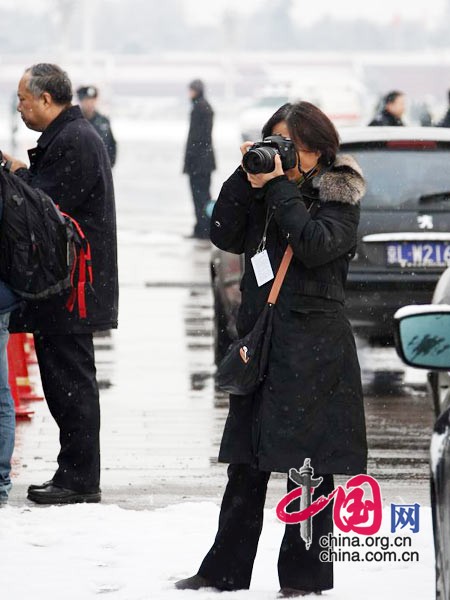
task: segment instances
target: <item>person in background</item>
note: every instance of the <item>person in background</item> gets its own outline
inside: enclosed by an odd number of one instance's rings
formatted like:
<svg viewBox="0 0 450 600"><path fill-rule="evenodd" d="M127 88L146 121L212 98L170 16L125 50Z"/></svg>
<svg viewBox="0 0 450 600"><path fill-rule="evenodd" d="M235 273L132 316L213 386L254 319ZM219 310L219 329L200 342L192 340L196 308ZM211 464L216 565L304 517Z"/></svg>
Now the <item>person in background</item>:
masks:
<svg viewBox="0 0 450 600"><path fill-rule="evenodd" d="M100 478L100 408L93 339L93 333L118 327L118 282L115 203L111 166L104 143L83 116L79 106L72 105L72 85L67 74L57 65L41 63L27 69L20 80L18 88L18 110L26 126L33 131L41 132L36 148L29 151L30 167L21 161L5 155L11 162L11 170L29 184L44 191L67 213L78 222L90 244L92 257L93 284L86 287L86 296L78 299L81 304L85 302L87 317L83 318L76 309L70 313L67 307L70 292L37 302L29 301L11 316L10 332L33 332L43 389L49 409L59 428L60 449L56 471L50 481L28 487L28 499L40 504L66 504L78 502L97 502L101 501Z"/></svg>
<svg viewBox="0 0 450 600"><path fill-rule="evenodd" d="M399 91L390 91L383 99L380 111L369 124L369 126L404 126L402 119L405 112L405 95Z"/></svg>
<svg viewBox="0 0 450 600"><path fill-rule="evenodd" d="M110 159L111 167L115 166L117 155L117 144L112 131L110 121L108 118L97 111L98 89L94 86L84 86L77 89L77 94L81 110L84 116L91 124L104 142Z"/></svg>
<svg viewBox="0 0 450 600"><path fill-rule="evenodd" d="M209 218L206 212L206 207L210 200L211 173L215 170L215 157L212 145L213 111L210 105L204 96L204 83L198 79L191 82L189 86L189 92L192 103L192 109L188 136L185 154L184 168L183 172L189 176L191 189L195 212L196 222L191 237L202 239L209 239Z"/></svg>
<svg viewBox="0 0 450 600"><path fill-rule="evenodd" d="M445 114L442 118L437 124L438 127L450 127L450 89L448 92L448 101L449 105L447 110Z"/></svg>

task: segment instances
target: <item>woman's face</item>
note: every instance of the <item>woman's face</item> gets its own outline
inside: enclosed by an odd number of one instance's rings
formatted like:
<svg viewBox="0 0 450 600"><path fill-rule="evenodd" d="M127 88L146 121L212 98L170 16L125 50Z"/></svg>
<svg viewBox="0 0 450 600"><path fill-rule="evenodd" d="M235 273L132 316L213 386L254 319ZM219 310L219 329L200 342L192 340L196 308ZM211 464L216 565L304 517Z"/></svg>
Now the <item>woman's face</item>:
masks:
<svg viewBox="0 0 450 600"><path fill-rule="evenodd" d="M289 180L297 181L301 176L300 168L305 172L307 172L316 166L320 157L320 152L310 150L304 147L299 147L296 145L298 159L298 163L296 167L287 171L285 173ZM272 135L279 135L290 139L290 135L286 121L281 121L273 127Z"/></svg>

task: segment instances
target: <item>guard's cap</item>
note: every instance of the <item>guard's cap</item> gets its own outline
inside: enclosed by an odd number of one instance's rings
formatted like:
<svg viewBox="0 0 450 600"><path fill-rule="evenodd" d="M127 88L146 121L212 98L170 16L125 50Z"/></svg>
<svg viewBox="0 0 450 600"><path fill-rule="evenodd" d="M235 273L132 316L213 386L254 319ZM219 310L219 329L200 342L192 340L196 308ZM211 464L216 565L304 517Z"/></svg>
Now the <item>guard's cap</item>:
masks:
<svg viewBox="0 0 450 600"><path fill-rule="evenodd" d="M94 86L90 85L92 86L83 86L78 88L77 90L77 94L78 98L80 101L86 98L97 98L98 94L98 89Z"/></svg>

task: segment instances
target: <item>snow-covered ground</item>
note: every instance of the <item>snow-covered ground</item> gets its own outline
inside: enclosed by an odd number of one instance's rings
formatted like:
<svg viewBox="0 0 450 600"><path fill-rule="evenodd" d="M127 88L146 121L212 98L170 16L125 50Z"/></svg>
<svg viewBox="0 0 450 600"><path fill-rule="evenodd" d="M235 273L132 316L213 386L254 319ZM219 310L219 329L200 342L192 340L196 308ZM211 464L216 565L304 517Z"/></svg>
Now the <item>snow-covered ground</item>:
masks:
<svg viewBox="0 0 450 600"><path fill-rule="evenodd" d="M12 600L90 600L104 594L115 600L175 600L190 599L205 600L218 597L211 589L196 592L175 590L174 583L177 579L194 574L213 539L218 517L218 505L208 502L179 504L152 511L132 511L113 506L96 505L38 508L3 508L0 513L0 546L2 585L6 597ZM425 600L433 598L433 555L430 509L421 508L422 529L413 539L411 550L419 552L419 562L407 563L335 563L335 589L323 594L331 600ZM264 526L253 575L251 590L221 594L221 598L264 600L275 598L278 586L276 567L278 550L284 526L277 521L274 510L266 510ZM389 508L384 508L383 535L388 535Z"/></svg>

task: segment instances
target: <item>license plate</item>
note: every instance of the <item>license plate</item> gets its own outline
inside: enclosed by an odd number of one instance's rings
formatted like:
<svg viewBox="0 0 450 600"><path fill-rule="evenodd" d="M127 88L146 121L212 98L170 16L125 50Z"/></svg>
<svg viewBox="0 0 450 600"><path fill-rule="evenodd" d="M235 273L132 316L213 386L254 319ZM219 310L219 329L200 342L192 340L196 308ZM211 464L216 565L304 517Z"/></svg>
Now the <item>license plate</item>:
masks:
<svg viewBox="0 0 450 600"><path fill-rule="evenodd" d="M445 267L450 266L450 242L402 242L400 243L388 243L386 246L387 266L414 267Z"/></svg>

